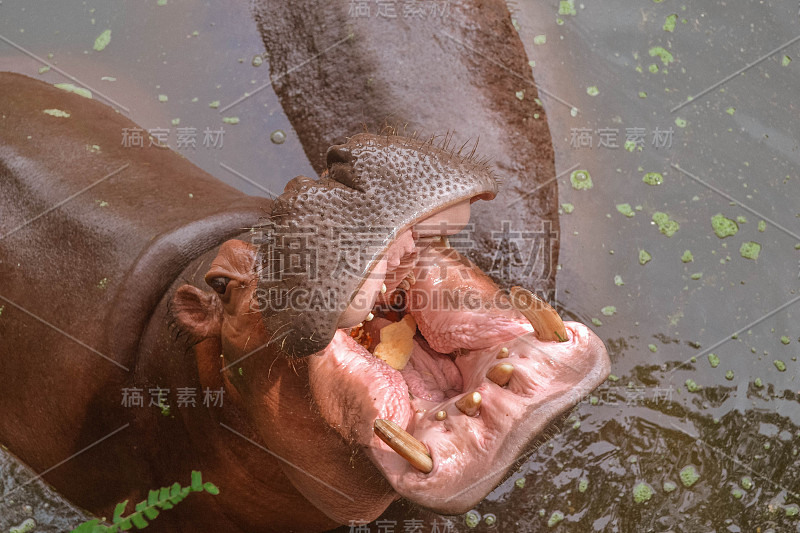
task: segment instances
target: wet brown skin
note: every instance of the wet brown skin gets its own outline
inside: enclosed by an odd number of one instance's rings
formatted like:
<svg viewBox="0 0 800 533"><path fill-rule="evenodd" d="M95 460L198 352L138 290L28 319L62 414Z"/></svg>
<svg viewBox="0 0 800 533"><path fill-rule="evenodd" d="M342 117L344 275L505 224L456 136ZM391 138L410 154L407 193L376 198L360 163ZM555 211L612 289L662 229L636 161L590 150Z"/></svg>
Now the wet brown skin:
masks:
<svg viewBox="0 0 800 533"><path fill-rule="evenodd" d="M445 14L418 18L404 17L399 2L396 19L377 15L377 3L370 2L370 17L353 16L350 9L359 2L318 2L311 0L276 2L257 0L253 9L270 61L274 87L312 165L320 173L325 167L326 148L367 127L371 131L378 131L387 123L423 136L451 131L460 142L480 137L479 152L487 158L503 185L496 201L473 204L474 248L465 254L502 287L521 285L533 288L551 299L555 285L555 266L558 261L557 183L548 181L555 176L554 155L545 111L534 102L537 92L526 55L504 1L448 1ZM504 220L511 231L549 232L548 247L539 236L540 251L532 271L527 270L532 262L514 261L514 249L492 238L492 232L502 232ZM529 240L523 253L529 253L534 241ZM522 101L515 95L524 89Z"/></svg>
<svg viewBox="0 0 800 533"><path fill-rule="evenodd" d="M256 223L271 208L270 200L246 196L195 167L174 152L155 147L122 148L122 130L136 125L104 105L20 75L4 73L0 76L0 297L0 377L0 442L40 473L116 431L121 431L50 471L44 478L67 498L100 516L110 516L116 502L145 499L148 488L187 482L190 470L197 469L220 487L220 495L194 494L152 524L151 531L306 531L332 528L336 523L310 506L288 480L280 461L219 425L220 420L257 442L262 440L228 394L222 407L203 407L198 393L198 407L174 409L165 417L157 407L147 407L150 387L170 388L173 405L176 387L223 388L219 370L220 338L207 340L190 349L185 334L178 341L168 303L177 288L187 282L209 289L202 280L220 244ZM284 380L275 390L281 406L293 403L308 408L298 381L293 395ZM121 407L122 388L144 388L145 408ZM10 234L13 229L94 183L91 189ZM70 118L53 117L41 111L54 108L69 112ZM273 376L296 374L277 364ZM98 354L109 357L130 371L117 367ZM127 164L118 174L94 184ZM71 335L65 336L43 321ZM97 144L99 153L87 149Z"/></svg>

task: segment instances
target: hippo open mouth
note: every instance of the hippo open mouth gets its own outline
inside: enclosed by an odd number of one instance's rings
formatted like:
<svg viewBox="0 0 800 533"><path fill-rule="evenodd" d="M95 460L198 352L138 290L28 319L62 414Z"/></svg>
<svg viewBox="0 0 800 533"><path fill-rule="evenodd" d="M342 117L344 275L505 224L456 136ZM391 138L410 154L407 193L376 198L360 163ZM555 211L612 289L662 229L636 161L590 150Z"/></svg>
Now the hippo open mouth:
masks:
<svg viewBox="0 0 800 533"><path fill-rule="evenodd" d="M308 362L312 395L324 419L344 437L365 447L371 459L399 494L443 514L465 512L489 493L540 432L606 378L610 368L604 344L584 325L573 322L563 323L554 310L522 289L515 288L510 298L476 267L447 245L446 238L417 238L409 229L395 241L386 253L388 267L377 304L362 325L338 329L330 345Z"/></svg>
<svg viewBox="0 0 800 533"><path fill-rule="evenodd" d="M506 294L473 264L447 245L447 238L466 226L472 201L494 198L498 186L487 164L416 140L362 134L328 150L328 173L318 180L295 178L276 201L271 214L270 239L260 249L259 307L273 342L288 356L309 356L308 371L311 394L320 414L346 441L360 445L398 494L440 513L464 513L488 494L541 431L607 378L610 364L604 345L586 326L573 322L563 323L553 308L518 286ZM313 262L298 270L296 259L312 255L299 236L314 234Z"/></svg>

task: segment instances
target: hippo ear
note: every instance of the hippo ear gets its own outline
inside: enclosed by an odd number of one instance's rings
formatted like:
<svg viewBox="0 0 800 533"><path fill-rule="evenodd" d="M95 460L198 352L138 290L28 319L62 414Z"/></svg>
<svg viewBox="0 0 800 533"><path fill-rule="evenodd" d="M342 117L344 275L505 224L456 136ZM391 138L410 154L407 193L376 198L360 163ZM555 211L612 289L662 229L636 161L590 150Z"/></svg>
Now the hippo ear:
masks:
<svg viewBox="0 0 800 533"><path fill-rule="evenodd" d="M220 336L222 321L222 304L217 294L206 292L191 285L182 285L176 292L172 300L171 309L180 330L187 333L194 342L199 342L208 338Z"/></svg>

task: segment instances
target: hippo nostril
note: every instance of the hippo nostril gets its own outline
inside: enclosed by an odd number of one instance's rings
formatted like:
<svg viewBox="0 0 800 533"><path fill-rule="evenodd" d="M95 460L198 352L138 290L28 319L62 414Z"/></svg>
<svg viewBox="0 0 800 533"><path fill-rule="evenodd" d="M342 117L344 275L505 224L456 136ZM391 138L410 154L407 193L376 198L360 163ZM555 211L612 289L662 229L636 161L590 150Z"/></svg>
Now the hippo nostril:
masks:
<svg viewBox="0 0 800 533"><path fill-rule="evenodd" d="M358 182L357 176L352 164L354 158L349 149L343 146L333 146L329 148L326 157L326 161L328 168L328 174L331 179L346 186L361 192L365 192L362 184Z"/></svg>
<svg viewBox="0 0 800 533"><path fill-rule="evenodd" d="M349 149L340 145L334 145L329 148L326 155L326 164L329 169L336 163L349 164L352 162L353 156Z"/></svg>

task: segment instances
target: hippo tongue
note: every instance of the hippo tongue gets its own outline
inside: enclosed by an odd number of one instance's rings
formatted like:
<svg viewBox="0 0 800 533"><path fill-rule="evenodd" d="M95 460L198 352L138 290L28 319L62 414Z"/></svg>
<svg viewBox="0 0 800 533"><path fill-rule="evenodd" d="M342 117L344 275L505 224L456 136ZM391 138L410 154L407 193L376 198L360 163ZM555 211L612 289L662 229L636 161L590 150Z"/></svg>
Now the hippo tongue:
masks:
<svg viewBox="0 0 800 533"><path fill-rule="evenodd" d="M347 440L366 447L367 454L399 494L419 504L442 513L461 513L471 508L492 490L529 444L545 427L608 377L609 360L602 342L582 324L566 322L566 342L542 342L520 313L498 296L498 288L473 265L448 249L432 247L417 250L419 258L414 269L416 283L407 304L425 338L416 342L409 365L400 372L378 359L343 330L337 331L331 344L308 360L311 394L323 418ZM408 432L412 446L424 445L434 465L428 474L421 472L385 444L373 431L376 420L388 420ZM441 296L456 294L456 308L443 306ZM498 364L513 370L504 380L495 377ZM469 404L466 400L480 398L479 406ZM470 292L470 306L464 296Z"/></svg>

